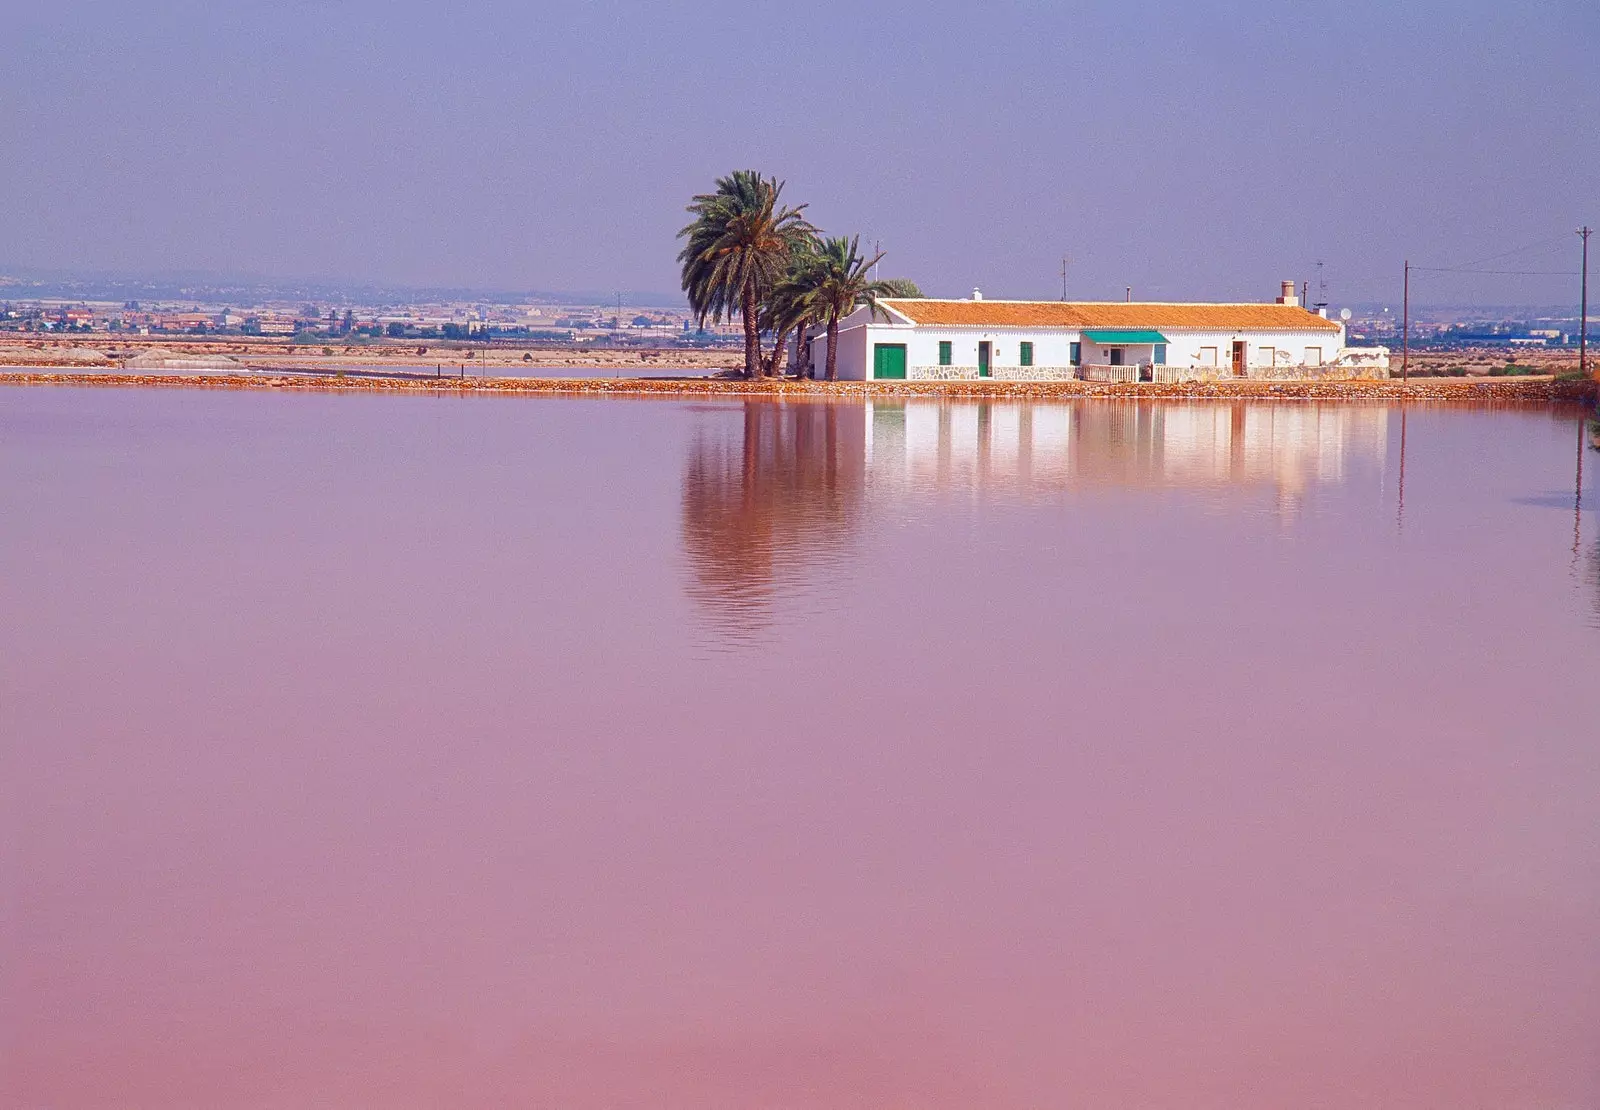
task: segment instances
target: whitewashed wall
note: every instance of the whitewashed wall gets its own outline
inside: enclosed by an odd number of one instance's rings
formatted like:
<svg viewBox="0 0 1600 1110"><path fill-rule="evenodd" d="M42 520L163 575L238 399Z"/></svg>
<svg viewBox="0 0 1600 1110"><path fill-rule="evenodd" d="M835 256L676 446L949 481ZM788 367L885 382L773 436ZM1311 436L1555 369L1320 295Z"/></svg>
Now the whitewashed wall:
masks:
<svg viewBox="0 0 1600 1110"><path fill-rule="evenodd" d="M1078 330L918 326L885 322L881 315L869 321L867 308L858 310L841 323L838 375L842 380L864 380L872 374L872 347L880 342L907 346L907 367L937 366L941 341L952 343L952 366L977 367L979 342L991 342L993 367L1020 367L1022 341L1034 343L1033 367L1069 367L1071 343L1082 341ZM1318 348L1322 364L1332 363L1345 341L1342 324L1334 331L1253 331L1223 332L1168 328L1156 329L1169 339L1166 365L1187 368L1202 365L1202 351L1209 347L1217 349L1217 369L1229 368L1235 339L1247 342L1247 366L1256 369L1305 365L1307 348ZM1105 348L1084 342L1083 363L1103 365L1109 361ZM825 341L819 336L814 342L814 361L819 378L825 369ZM1149 346L1130 348L1128 362L1150 358ZM1275 360L1269 363L1267 347L1273 349Z"/></svg>

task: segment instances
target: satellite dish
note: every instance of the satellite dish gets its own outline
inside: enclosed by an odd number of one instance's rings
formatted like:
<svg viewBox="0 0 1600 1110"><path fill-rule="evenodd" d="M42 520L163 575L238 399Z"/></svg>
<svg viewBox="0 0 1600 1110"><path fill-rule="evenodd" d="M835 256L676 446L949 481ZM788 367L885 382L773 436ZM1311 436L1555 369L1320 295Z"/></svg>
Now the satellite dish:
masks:
<svg viewBox="0 0 1600 1110"><path fill-rule="evenodd" d="M1349 321L1352 315L1351 310L1347 308L1341 309L1339 314L1342 321Z"/></svg>

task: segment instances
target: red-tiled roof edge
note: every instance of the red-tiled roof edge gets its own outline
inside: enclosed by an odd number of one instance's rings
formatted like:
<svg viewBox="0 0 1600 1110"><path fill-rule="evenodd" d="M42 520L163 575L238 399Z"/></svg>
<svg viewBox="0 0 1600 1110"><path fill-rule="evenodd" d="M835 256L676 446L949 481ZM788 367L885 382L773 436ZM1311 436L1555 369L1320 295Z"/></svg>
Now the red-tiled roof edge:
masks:
<svg viewBox="0 0 1600 1110"><path fill-rule="evenodd" d="M1127 326L1142 326L1197 330L1339 331L1339 325L1298 305L1287 305L1271 302L1087 302L927 299L895 298L883 300L885 306L915 325L961 327L1047 327L1064 329Z"/></svg>

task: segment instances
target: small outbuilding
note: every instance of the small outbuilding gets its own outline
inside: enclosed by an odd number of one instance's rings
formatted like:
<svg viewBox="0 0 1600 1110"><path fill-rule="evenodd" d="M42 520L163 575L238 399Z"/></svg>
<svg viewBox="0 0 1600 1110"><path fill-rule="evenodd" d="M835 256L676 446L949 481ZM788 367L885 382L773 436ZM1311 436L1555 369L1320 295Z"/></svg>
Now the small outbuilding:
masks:
<svg viewBox="0 0 1600 1110"><path fill-rule="evenodd" d="M897 379L1103 380L1169 382L1226 378L1285 378L1329 375L1346 347L1344 325L1301 306L1292 282L1284 282L1277 301L1269 303L1060 302L984 300L976 289L971 300L882 298L877 312L862 306L840 323L837 375L844 380ZM814 328L801 353L820 377L825 360L825 338Z"/></svg>

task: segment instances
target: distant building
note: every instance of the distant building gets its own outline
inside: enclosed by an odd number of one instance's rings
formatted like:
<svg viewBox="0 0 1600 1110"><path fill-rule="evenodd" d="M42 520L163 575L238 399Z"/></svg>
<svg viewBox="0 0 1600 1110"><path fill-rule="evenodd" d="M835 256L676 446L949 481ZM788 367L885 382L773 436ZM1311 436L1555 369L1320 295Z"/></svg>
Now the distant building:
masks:
<svg viewBox="0 0 1600 1110"><path fill-rule="evenodd" d="M1275 303L1033 302L984 300L976 289L971 300L883 299L878 314L861 307L840 323L837 376L848 381L875 378L1044 380L1063 379L1173 381L1223 377L1288 377L1335 363L1345 345L1344 325L1301 307L1292 282L1285 282ZM820 377L827 352L822 328L812 328L802 345L801 353Z"/></svg>

